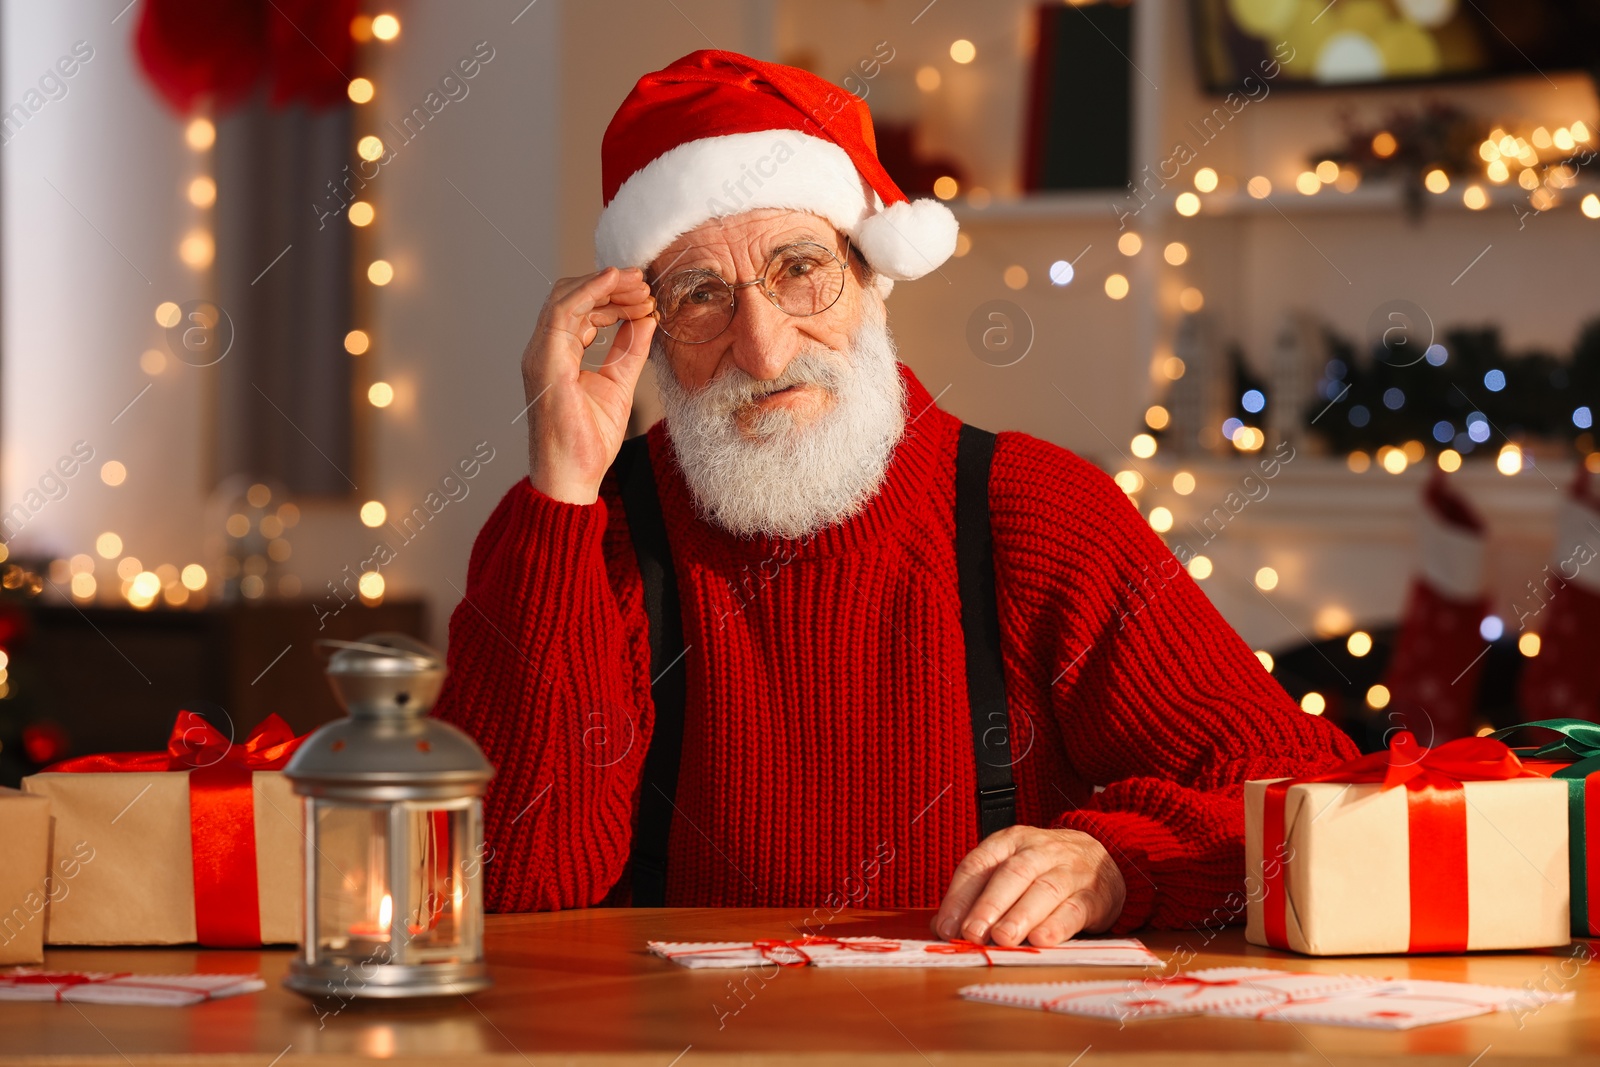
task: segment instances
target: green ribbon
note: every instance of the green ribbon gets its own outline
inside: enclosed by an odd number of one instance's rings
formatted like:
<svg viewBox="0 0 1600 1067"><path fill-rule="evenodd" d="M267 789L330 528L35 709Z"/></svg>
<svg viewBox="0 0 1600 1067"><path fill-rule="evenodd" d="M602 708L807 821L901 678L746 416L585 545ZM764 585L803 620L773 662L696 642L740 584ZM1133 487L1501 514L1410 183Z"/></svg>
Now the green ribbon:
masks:
<svg viewBox="0 0 1600 1067"><path fill-rule="evenodd" d="M1559 739L1537 748L1513 749L1520 759L1563 760L1572 761L1569 765L1551 776L1566 781L1568 788L1569 866L1572 932L1579 937L1592 937L1589 918L1590 904L1587 880L1587 831L1585 813L1585 787L1587 776L1600 770L1600 723L1574 718L1556 718L1525 722L1493 732L1489 736L1498 740L1527 727L1545 728L1562 735Z"/></svg>

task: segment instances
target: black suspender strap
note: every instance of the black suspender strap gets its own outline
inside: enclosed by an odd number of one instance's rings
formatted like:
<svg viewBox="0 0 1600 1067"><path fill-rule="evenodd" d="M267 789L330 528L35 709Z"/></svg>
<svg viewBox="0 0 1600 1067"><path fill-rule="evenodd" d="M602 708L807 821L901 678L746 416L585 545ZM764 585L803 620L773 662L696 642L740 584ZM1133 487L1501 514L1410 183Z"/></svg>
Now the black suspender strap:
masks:
<svg viewBox="0 0 1600 1067"><path fill-rule="evenodd" d="M616 462L620 493L640 571L649 632L654 728L646 758L631 857L633 906L664 907L668 848L685 721L686 681L681 610L664 519L657 493L645 434L624 442ZM977 807L980 839L1016 823L1015 794L993 562L988 486L996 435L963 423L959 434L956 462L956 553L977 781Z"/></svg>
<svg viewBox="0 0 1600 1067"><path fill-rule="evenodd" d="M993 543L988 494L990 471L996 440L995 434L963 423L959 432L956 463L956 544L962 624L966 649L967 684L976 759L978 816L980 839L1016 823L1015 792L1011 770L1012 762L993 560Z"/></svg>
<svg viewBox="0 0 1600 1067"><path fill-rule="evenodd" d="M684 649L680 604L666 528L655 483L645 434L624 442L616 460L620 492L642 580L644 604L648 620L654 725L644 768L637 824L634 831L631 864L633 906L660 907L665 905L667 853L683 738L687 672L682 663Z"/></svg>

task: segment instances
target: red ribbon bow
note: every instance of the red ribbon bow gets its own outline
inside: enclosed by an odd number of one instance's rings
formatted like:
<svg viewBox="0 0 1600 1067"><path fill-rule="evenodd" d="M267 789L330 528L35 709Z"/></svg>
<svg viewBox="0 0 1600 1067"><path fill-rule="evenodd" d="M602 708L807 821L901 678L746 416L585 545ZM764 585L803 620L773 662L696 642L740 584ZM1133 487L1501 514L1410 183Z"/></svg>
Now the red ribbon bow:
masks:
<svg viewBox="0 0 1600 1067"><path fill-rule="evenodd" d="M1383 790L1403 785L1407 791L1409 842L1410 952L1461 952L1467 947L1468 913L1465 782L1541 777L1525 767L1504 742L1486 737L1465 737L1431 748L1420 745L1409 731L1398 731L1387 750L1363 755L1322 774L1274 782L1266 788L1263 823L1262 856L1282 858L1276 863L1264 863L1264 916L1267 941L1272 947L1289 949L1286 918L1286 869L1290 860L1284 853L1286 795L1293 785L1324 782L1361 784L1381 783Z"/></svg>
<svg viewBox="0 0 1600 1067"><path fill-rule="evenodd" d="M813 962L810 956L803 950L807 947L827 946L852 951L882 953L899 951L899 942L889 940L849 941L817 935L803 935L799 938L790 940L772 939L757 940L752 943L765 959L783 966L804 966ZM798 955L800 959L778 959L773 953L786 949Z"/></svg>
<svg viewBox="0 0 1600 1067"><path fill-rule="evenodd" d="M45 768L45 772L189 772L190 815L197 942L212 947L252 947L261 945L252 777L254 771L281 769L304 738L294 736L292 729L276 714L268 715L241 744L231 741L199 714L185 710L178 713L165 752L128 752L92 754L60 761Z"/></svg>
<svg viewBox="0 0 1600 1067"><path fill-rule="evenodd" d="M932 954L958 955L963 954L982 954L987 966L994 966L994 961L990 953L995 951L1008 952L1037 953L1039 949L1033 946L1016 946L984 945L964 939L953 939L949 941L924 946L926 952Z"/></svg>
<svg viewBox="0 0 1600 1067"><path fill-rule="evenodd" d="M62 1002L65 993L75 986L100 983L132 976L130 972L103 973L81 972L50 972L30 971L0 976L0 986L23 986L48 985L52 987L56 1002Z"/></svg>
<svg viewBox="0 0 1600 1067"><path fill-rule="evenodd" d="M754 948L766 960L782 966L804 966L815 961L803 950L808 947L827 946L844 950L875 953L892 953L900 950L899 941L880 939L861 941L849 941L818 935L803 935L795 939L763 939L710 948L697 948L664 954L666 959L681 956L697 956L722 952L739 952ZM781 952L786 958L777 958Z"/></svg>
<svg viewBox="0 0 1600 1067"><path fill-rule="evenodd" d="M1201 993L1204 989L1219 987L1237 987L1250 983L1248 978L1233 978L1221 979L1201 977L1184 973L1165 976L1154 976L1129 982L1124 992L1131 993L1136 990L1136 985L1145 989L1167 986L1191 986L1182 999L1188 999ZM1041 1006L1046 1011L1058 1010L1058 1006L1079 999L1098 996L1115 995L1117 991L1096 986L1092 988L1073 990L1044 1001ZM1169 1007L1176 1002L1152 997L1147 999L1140 999L1123 1001L1121 1006L1126 1008ZM1287 995L1271 989L1272 994L1288 999Z"/></svg>

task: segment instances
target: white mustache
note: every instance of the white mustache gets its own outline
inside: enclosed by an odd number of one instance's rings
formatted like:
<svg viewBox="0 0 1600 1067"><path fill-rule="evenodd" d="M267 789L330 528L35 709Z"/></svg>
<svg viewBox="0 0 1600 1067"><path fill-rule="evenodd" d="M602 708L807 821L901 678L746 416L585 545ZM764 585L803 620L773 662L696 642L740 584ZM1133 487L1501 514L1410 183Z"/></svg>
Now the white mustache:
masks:
<svg viewBox="0 0 1600 1067"><path fill-rule="evenodd" d="M754 378L734 364L702 386L699 395L708 408L723 414L730 413L764 397L794 386L814 385L836 395L841 386L841 372L836 362L837 354L831 360L822 346L810 346L794 356L777 378L763 380Z"/></svg>

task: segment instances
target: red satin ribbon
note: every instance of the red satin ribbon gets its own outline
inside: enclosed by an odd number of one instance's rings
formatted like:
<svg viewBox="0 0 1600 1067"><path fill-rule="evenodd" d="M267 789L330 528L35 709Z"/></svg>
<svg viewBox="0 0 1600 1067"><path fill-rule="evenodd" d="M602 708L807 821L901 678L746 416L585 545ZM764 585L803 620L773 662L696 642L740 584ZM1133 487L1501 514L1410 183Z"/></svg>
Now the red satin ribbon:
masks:
<svg viewBox="0 0 1600 1067"><path fill-rule="evenodd" d="M1468 914L1465 782L1541 776L1524 766L1504 742L1486 737L1464 737L1431 749L1421 746L1409 731L1398 731L1388 750L1364 755L1324 773L1270 784L1266 789L1262 845L1264 865L1277 859L1276 870L1264 873L1264 914L1266 939L1271 947L1289 949L1286 915L1286 869L1291 857L1284 856L1286 795L1291 786L1308 783L1381 783L1383 790L1403 785L1407 791L1409 843L1410 952L1459 952L1467 948Z"/></svg>
<svg viewBox="0 0 1600 1067"><path fill-rule="evenodd" d="M1592 937L1600 937L1600 908L1594 905L1596 890L1600 885L1600 847L1590 846L1585 849L1586 879L1591 904L1587 909L1588 934ZM1585 776L1585 794L1584 798L1586 835L1600 830L1600 771Z"/></svg>
<svg viewBox="0 0 1600 1067"><path fill-rule="evenodd" d="M45 772L189 772L191 841L197 942L212 947L255 947L261 944L252 780L253 771L281 769L302 741L278 715L269 715L242 743L233 743L196 712L180 711L164 752L98 753L64 760L44 768Z"/></svg>

